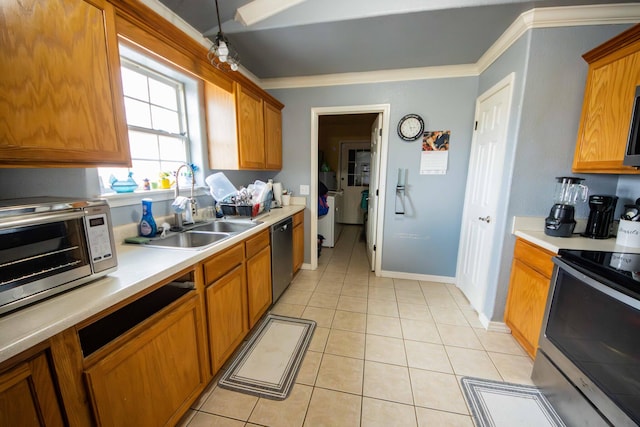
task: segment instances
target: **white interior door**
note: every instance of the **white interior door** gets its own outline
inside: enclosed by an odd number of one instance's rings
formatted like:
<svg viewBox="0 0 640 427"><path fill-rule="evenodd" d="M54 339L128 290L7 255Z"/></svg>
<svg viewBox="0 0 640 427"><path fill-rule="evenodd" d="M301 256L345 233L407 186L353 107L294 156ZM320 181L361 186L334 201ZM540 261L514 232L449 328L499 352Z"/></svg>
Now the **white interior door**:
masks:
<svg viewBox="0 0 640 427"><path fill-rule="evenodd" d="M364 212L361 207L361 203L362 191L369 188L370 174L370 141L365 142L347 142L341 143L340 166L340 179L339 186L344 193L343 198L343 203L342 222L349 224L363 224L363 220Z"/></svg>
<svg viewBox="0 0 640 427"><path fill-rule="evenodd" d="M381 139L382 123L382 114L379 113L371 128L371 143L370 150L371 154L370 167L370 177L368 203L368 211L366 227L366 233L367 253L371 269L371 271L375 271L375 259L377 214L378 202L377 191L379 187L379 152Z"/></svg>
<svg viewBox="0 0 640 427"><path fill-rule="evenodd" d="M479 97L476 103L476 111L475 115L476 129L473 136L462 223L457 270L457 283L472 305L481 315L488 284L489 262L496 239L496 221L500 191L502 187L503 165L506 149L507 135L513 80L512 74Z"/></svg>

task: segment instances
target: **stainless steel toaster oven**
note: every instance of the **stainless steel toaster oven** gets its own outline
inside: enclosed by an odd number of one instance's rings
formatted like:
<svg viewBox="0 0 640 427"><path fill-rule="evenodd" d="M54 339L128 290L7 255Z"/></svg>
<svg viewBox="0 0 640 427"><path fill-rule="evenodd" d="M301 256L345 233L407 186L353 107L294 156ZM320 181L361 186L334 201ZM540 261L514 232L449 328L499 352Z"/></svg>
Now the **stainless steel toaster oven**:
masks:
<svg viewBox="0 0 640 427"><path fill-rule="evenodd" d="M117 262L109 204L103 199L87 200L47 198L0 200L0 315L9 312L42 299L81 285L116 270Z"/></svg>

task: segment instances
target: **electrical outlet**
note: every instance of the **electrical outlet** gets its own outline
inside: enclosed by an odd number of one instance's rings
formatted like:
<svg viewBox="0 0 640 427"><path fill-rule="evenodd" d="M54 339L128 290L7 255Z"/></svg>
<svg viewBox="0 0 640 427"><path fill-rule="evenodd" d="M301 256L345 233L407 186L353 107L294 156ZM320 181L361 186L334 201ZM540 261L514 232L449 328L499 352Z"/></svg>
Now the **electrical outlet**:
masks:
<svg viewBox="0 0 640 427"><path fill-rule="evenodd" d="M310 193L310 189L309 185L300 185L300 195L309 195Z"/></svg>

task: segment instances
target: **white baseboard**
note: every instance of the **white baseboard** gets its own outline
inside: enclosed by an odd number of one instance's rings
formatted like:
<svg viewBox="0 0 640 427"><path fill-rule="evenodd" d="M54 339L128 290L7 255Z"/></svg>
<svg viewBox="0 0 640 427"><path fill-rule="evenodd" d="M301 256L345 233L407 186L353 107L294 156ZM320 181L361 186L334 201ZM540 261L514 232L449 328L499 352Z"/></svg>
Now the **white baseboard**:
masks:
<svg viewBox="0 0 640 427"><path fill-rule="evenodd" d="M381 270L379 275L383 277L412 280L424 281L428 281L442 283L455 284L455 277L443 276L430 275L402 272Z"/></svg>
<svg viewBox="0 0 640 427"><path fill-rule="evenodd" d="M479 314L479 319L481 323L486 330L490 332L495 332L512 334L510 328L503 322L491 321L482 313Z"/></svg>
<svg viewBox="0 0 640 427"><path fill-rule="evenodd" d="M312 267L310 263L304 263L301 265L301 269L308 270L312 270Z"/></svg>

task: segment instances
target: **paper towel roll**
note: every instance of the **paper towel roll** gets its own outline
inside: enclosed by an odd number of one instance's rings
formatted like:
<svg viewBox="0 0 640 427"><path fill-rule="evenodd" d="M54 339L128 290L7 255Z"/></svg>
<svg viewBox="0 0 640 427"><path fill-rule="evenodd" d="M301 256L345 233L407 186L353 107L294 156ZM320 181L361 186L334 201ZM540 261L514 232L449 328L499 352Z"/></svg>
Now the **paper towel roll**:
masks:
<svg viewBox="0 0 640 427"><path fill-rule="evenodd" d="M283 189L282 187L282 183L277 182L273 184L273 192L277 207L278 206L282 206L282 193Z"/></svg>

